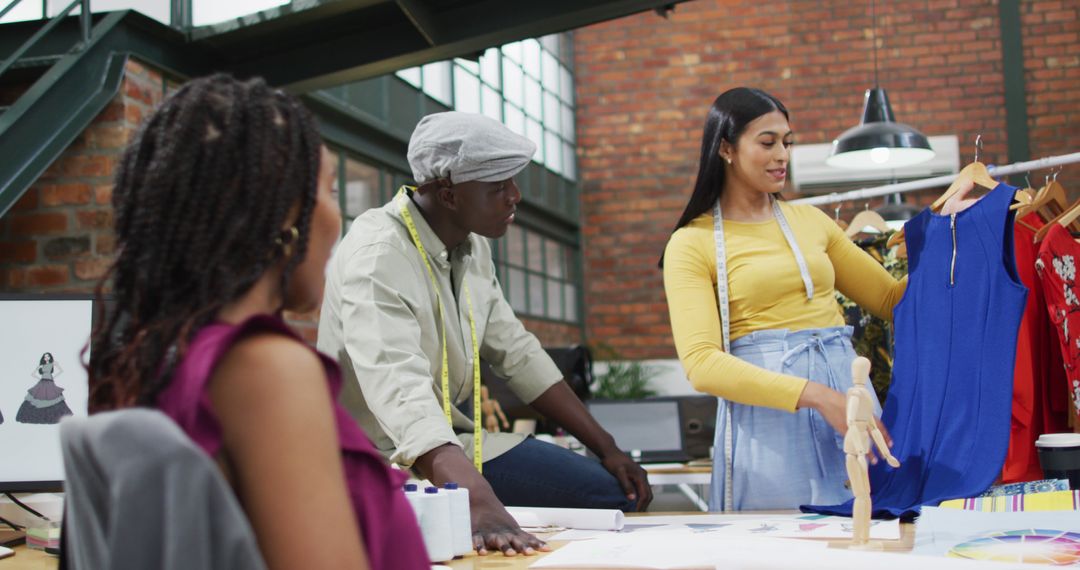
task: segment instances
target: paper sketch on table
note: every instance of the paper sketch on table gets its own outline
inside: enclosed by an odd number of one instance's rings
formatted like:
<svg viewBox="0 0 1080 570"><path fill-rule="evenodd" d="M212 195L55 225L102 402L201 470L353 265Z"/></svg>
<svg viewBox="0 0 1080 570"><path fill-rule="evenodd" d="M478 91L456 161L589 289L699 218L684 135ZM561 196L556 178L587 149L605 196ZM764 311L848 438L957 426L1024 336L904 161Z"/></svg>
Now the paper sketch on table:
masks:
<svg viewBox="0 0 1080 570"><path fill-rule="evenodd" d="M634 530L636 535L677 530L688 530L698 534L724 537L728 536L782 538L850 539L852 534L850 518L808 514L770 515L750 514L704 514L700 515L687 515L648 517L648 526ZM900 540L900 529L898 520L884 521L874 520L871 525L870 538L877 540ZM616 532L595 530L568 530L550 538L550 540L568 541L593 539L604 536L613 536ZM638 526L632 517L627 519L627 526Z"/></svg>
<svg viewBox="0 0 1080 570"><path fill-rule="evenodd" d="M1023 562L1080 567L1080 518L1075 511L984 512L924 507L919 518L913 552L918 554L953 557L984 561L991 560L1002 562Z"/></svg>
<svg viewBox="0 0 1080 570"><path fill-rule="evenodd" d="M699 524L692 523L684 525L692 531L698 533L702 533L709 532L731 525L724 523L726 524Z"/></svg>
<svg viewBox="0 0 1080 570"><path fill-rule="evenodd" d="M749 536L706 536L684 529L680 531L653 531L626 535L612 534L589 541L571 542L532 563L529 569L628 569L661 570L772 570L779 568L790 570L910 570L914 568L933 568L937 570L1025 570L1031 566L1005 563L988 564L964 559L919 556L905 553L858 551L828 548L828 542Z"/></svg>
<svg viewBox="0 0 1080 570"><path fill-rule="evenodd" d="M623 528L615 532L622 534L636 532L644 530L661 528L669 525L661 524L624 524Z"/></svg>
<svg viewBox="0 0 1080 570"><path fill-rule="evenodd" d="M827 548L826 542L775 538L745 537L720 537L698 534L684 527L680 530L639 532L631 535L611 534L590 541L569 543L531 564L529 568L609 568L632 569L711 569L728 554L734 551L754 552L763 557L770 552L799 552L804 559L814 557Z"/></svg>

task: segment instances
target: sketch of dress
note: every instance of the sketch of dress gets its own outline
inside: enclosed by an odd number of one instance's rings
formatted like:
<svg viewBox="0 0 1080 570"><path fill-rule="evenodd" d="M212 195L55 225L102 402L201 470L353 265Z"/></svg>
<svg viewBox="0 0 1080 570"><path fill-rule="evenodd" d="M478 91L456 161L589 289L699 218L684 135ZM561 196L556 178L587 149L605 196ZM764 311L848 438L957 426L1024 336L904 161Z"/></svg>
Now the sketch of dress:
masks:
<svg viewBox="0 0 1080 570"><path fill-rule="evenodd" d="M63 416L72 415L72 411L66 403L63 393L64 389L56 385L54 378L62 372L62 368L54 362L51 353L46 352L41 358L39 364L31 374L38 379L37 383L28 390L23 402L16 415L16 421L21 423L36 424L57 424Z"/></svg>

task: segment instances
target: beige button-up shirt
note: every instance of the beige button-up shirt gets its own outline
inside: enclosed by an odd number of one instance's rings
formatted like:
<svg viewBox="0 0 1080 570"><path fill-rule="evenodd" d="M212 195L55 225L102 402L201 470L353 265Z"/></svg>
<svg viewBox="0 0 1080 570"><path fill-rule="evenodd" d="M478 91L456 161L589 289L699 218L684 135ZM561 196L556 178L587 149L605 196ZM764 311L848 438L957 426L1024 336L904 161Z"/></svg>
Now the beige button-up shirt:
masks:
<svg viewBox="0 0 1080 570"><path fill-rule="evenodd" d="M561 373L533 335L526 331L509 306L497 281L488 240L476 235L449 252L408 196L401 194L385 206L367 211L354 221L329 263L318 334L318 349L339 359L343 372L342 402L376 445L393 462L408 468L426 452L446 443L460 445L468 457L472 457L473 423L471 417L473 387L472 348L468 308L461 285L468 282L481 356L502 378L508 378L508 387L524 402L529 403L563 378ZM403 203L409 210L436 277L446 320L447 349L453 426L449 424L442 408L440 323L436 296L431 280L399 211ZM484 432L482 451L485 462L521 443L523 435ZM463 414L457 407L466 402L470 415Z"/></svg>

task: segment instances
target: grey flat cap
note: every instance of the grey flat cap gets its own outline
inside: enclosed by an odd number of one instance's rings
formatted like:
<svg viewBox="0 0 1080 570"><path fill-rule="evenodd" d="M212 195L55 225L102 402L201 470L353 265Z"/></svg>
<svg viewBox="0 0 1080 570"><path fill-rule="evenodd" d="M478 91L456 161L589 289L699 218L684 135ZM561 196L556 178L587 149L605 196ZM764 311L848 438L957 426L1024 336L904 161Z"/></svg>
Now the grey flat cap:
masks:
<svg viewBox="0 0 1080 570"><path fill-rule="evenodd" d="M425 116L419 122L410 139L407 156L415 181L419 184L442 178L449 178L454 184L473 181L490 182L505 180L512 177L525 168L536 150L536 145L532 141L513 132L501 123L484 115L456 112L444 112Z"/></svg>

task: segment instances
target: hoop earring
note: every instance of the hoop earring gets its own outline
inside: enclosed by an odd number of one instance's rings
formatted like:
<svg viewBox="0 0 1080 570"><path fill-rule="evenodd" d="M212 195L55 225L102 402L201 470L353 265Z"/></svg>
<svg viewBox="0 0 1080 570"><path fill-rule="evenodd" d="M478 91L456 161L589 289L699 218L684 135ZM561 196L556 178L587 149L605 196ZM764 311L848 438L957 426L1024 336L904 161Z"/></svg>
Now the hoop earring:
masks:
<svg viewBox="0 0 1080 570"><path fill-rule="evenodd" d="M280 235L275 240L275 244L279 249L283 258L287 258L291 256L292 250L292 246L299 238L299 229L294 225L287 229L282 231Z"/></svg>

